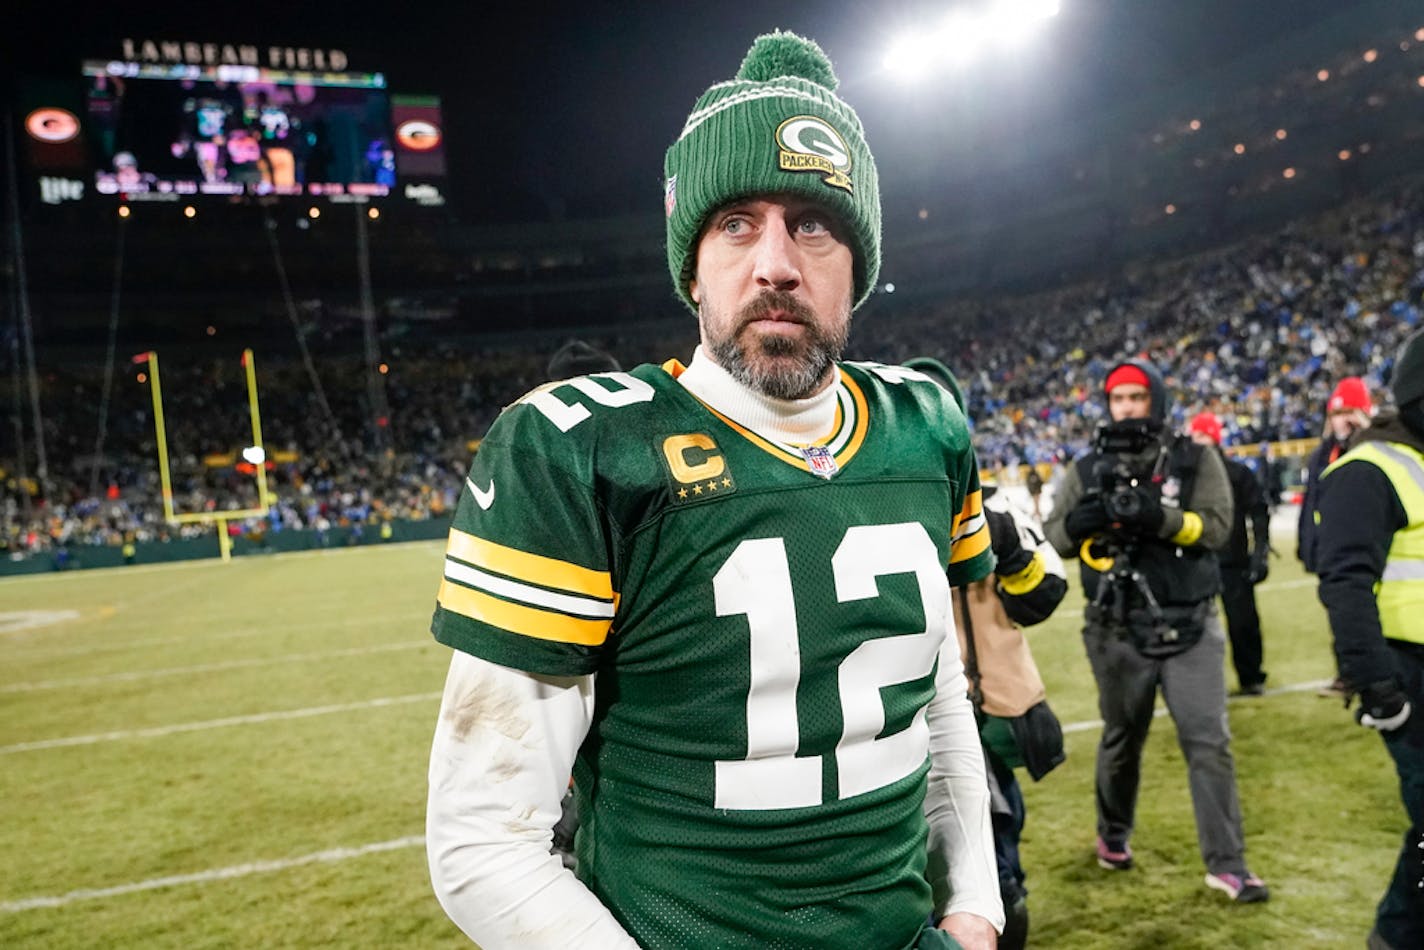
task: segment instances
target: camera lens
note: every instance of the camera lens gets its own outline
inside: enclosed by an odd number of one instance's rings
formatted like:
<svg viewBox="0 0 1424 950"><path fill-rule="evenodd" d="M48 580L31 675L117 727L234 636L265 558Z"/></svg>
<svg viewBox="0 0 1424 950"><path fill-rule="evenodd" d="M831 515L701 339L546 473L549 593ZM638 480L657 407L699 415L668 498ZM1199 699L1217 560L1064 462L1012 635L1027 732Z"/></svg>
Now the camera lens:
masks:
<svg viewBox="0 0 1424 950"><path fill-rule="evenodd" d="M1128 520L1134 518L1142 512L1142 500L1135 491L1127 487L1119 487L1108 496L1106 502L1106 507L1110 515L1117 520Z"/></svg>

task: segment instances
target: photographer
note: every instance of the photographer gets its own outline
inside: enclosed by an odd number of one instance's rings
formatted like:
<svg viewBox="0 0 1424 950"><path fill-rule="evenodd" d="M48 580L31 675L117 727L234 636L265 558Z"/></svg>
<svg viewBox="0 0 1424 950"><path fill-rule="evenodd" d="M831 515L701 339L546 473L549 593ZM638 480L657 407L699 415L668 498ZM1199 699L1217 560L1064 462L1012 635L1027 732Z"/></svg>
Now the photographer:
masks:
<svg viewBox="0 0 1424 950"><path fill-rule="evenodd" d="M1231 487L1219 456L1166 429L1166 390L1159 370L1143 360L1129 360L1110 371L1103 386L1112 422L1100 428L1094 448L1063 470L1044 531L1060 554L1080 558L1086 599L1084 641L1097 686L1104 727L1097 754L1096 779L1098 864L1114 871L1132 867L1129 839L1133 830L1142 751L1150 726L1158 687L1176 724L1179 743L1187 763L1200 850L1207 868L1206 884L1239 903L1266 901L1266 884L1246 869L1241 816L1225 711L1225 635L1213 604L1220 585L1215 549L1227 541L1233 510Z"/></svg>

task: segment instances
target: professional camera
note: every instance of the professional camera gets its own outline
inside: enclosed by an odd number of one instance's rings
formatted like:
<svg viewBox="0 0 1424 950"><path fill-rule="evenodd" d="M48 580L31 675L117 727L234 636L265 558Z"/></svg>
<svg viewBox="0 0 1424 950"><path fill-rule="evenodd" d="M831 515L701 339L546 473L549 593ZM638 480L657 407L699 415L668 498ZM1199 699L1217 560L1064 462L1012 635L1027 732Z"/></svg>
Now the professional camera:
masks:
<svg viewBox="0 0 1424 950"><path fill-rule="evenodd" d="M1095 434L1094 447L1100 459L1094 468L1092 482L1086 488L1089 495L1100 495L1109 518L1115 522L1131 521L1142 513L1144 501L1137 489L1142 480L1124 460L1125 456L1135 456L1161 439L1162 426L1150 420L1131 419L1101 425Z"/></svg>
<svg viewBox="0 0 1424 950"><path fill-rule="evenodd" d="M1134 531L1113 528L1097 538L1089 551L1105 563L1096 595L1087 607L1088 620L1122 636L1135 627L1150 631L1150 640L1160 644L1172 644L1177 638L1177 633L1166 621L1160 605L1135 562L1142 539ZM1100 426L1095 437L1095 448L1101 458L1094 467L1087 494L1100 496L1109 519L1116 525L1132 521L1142 513L1145 502L1139 487L1147 477L1136 473L1124 458L1138 455L1150 446L1160 442L1162 426L1149 420L1132 419Z"/></svg>
<svg viewBox="0 0 1424 950"><path fill-rule="evenodd" d="M1137 490L1139 479L1125 463L1103 460L1096 468L1097 483L1090 491L1101 495L1105 509L1110 519L1115 522L1130 521L1141 514L1144 500Z"/></svg>

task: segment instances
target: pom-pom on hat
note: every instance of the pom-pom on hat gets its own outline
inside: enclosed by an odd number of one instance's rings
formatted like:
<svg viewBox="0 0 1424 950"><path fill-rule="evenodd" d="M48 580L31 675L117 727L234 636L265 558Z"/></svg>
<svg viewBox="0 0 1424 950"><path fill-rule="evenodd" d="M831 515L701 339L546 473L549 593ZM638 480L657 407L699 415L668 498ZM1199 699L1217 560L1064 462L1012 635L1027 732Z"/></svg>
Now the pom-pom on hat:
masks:
<svg viewBox="0 0 1424 950"><path fill-rule="evenodd" d="M1372 412L1373 404L1364 380L1359 377L1347 377L1340 380L1333 391L1327 403L1327 412L1351 409L1356 409L1368 413Z"/></svg>
<svg viewBox="0 0 1424 950"><path fill-rule="evenodd" d="M880 267L881 215L877 172L857 114L834 93L838 83L829 59L815 42L788 32L777 31L757 37L734 79L713 85L699 99L665 158L664 195L668 264L677 294L696 312L688 287L695 270L696 247L708 215L728 202L764 194L789 193L825 204L840 218L854 257L854 307L865 301L875 283Z"/></svg>
<svg viewBox="0 0 1424 950"><path fill-rule="evenodd" d="M1222 441L1222 426L1220 420L1215 414L1205 410L1193 417L1189 424L1189 431L1193 433L1201 433L1209 437L1215 445L1220 445Z"/></svg>

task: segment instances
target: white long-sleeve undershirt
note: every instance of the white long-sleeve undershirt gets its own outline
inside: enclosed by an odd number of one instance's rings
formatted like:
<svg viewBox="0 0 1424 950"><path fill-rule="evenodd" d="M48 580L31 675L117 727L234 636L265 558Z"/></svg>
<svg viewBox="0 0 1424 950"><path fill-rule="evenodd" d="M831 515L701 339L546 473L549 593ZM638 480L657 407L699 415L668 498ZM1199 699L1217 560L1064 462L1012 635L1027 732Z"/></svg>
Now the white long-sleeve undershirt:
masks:
<svg viewBox="0 0 1424 950"><path fill-rule="evenodd" d="M553 950L575 946L592 950L625 950L638 946L609 911L550 851L553 830L576 753L592 723L595 677L549 677L518 671L457 651L452 658L431 752L427 817L427 852L433 887L442 906L454 922L484 950ZM953 630L941 650L936 697L928 708L931 766L925 809L930 828L930 876L937 913L974 912L1002 929L1003 917L989 825L987 787L979 741ZM807 400L788 402L747 390L699 350L679 380L704 403L764 436L786 442L809 442L828 434L835 421L835 385Z"/></svg>

